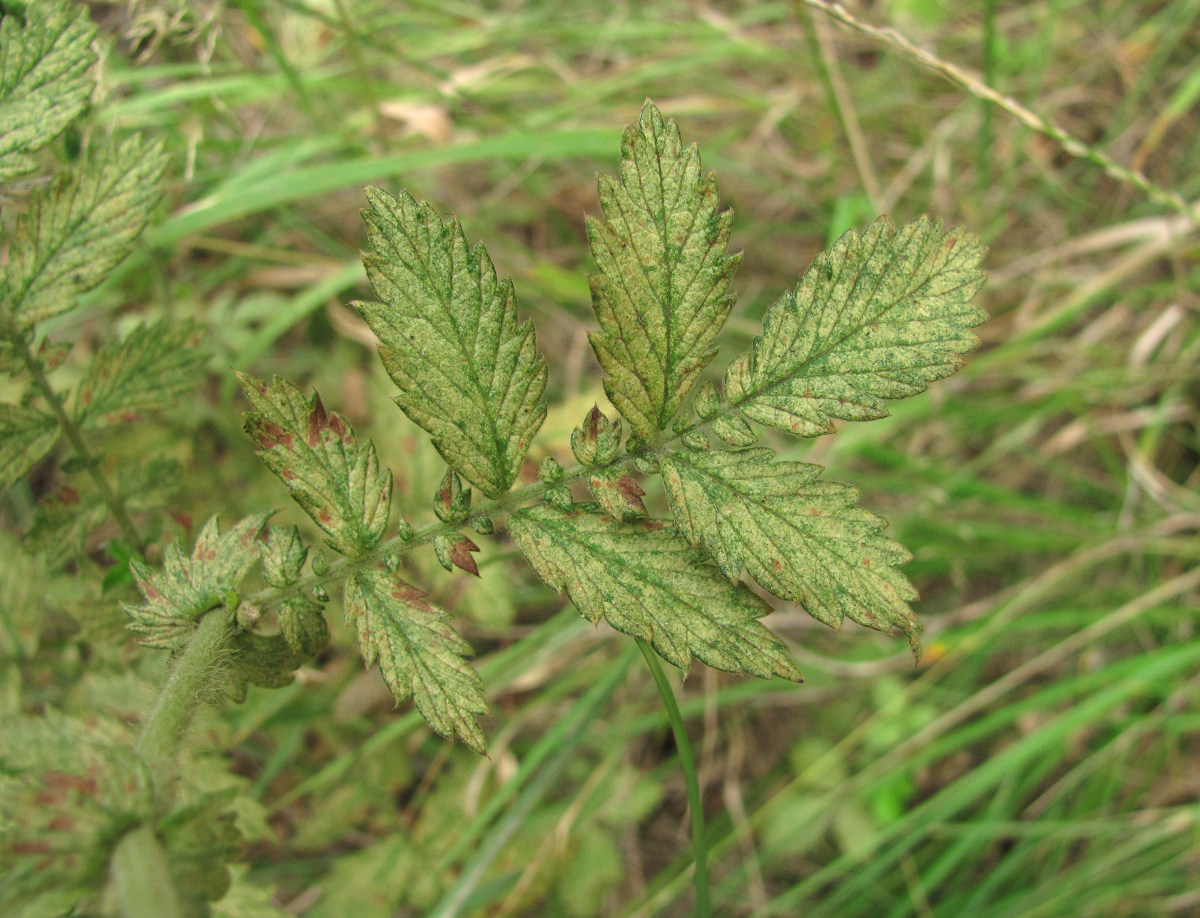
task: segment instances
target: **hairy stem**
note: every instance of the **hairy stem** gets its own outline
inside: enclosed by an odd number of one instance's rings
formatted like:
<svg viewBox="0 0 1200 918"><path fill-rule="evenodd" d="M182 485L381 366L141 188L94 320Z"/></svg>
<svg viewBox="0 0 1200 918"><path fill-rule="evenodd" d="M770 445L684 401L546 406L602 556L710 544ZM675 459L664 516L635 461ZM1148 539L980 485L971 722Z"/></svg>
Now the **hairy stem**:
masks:
<svg viewBox="0 0 1200 918"><path fill-rule="evenodd" d="M14 337L12 341L30 375L41 392L64 435L85 467L110 515L126 540L138 552L144 552L145 543L129 515L125 505L99 467L99 459L88 446L79 427L67 412L61 398L52 386L42 364L31 351L28 344L20 338Z"/></svg>
<svg viewBox="0 0 1200 918"><path fill-rule="evenodd" d="M703 808L698 779L690 743L674 693L659 662L657 655L647 642L639 638L635 639L650 669L667 712L672 728L686 785L691 819L692 839L695 864L694 881L696 896L696 906L694 914L700 918L708 918L711 914L708 868L707 846L705 835Z"/></svg>
<svg viewBox="0 0 1200 918"><path fill-rule="evenodd" d="M145 763L154 785L155 799L166 799L175 774L179 743L201 699L208 694L213 670L228 644L231 632L228 613L223 607L212 611L202 617L192 638L167 681L151 714L144 725L135 749Z"/></svg>

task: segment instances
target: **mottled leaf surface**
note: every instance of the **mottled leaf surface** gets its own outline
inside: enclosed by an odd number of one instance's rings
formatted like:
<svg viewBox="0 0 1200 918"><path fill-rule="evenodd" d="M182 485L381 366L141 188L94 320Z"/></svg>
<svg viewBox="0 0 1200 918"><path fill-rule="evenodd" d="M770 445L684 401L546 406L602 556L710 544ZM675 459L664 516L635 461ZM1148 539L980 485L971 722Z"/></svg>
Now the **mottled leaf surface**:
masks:
<svg viewBox="0 0 1200 918"><path fill-rule="evenodd" d="M123 340L110 343L98 353L75 397L75 420L86 427L100 428L137 420L144 412L167 406L195 384L207 355L189 343L196 330L192 324L161 321L151 326L139 326Z"/></svg>
<svg viewBox="0 0 1200 918"><path fill-rule="evenodd" d="M384 681L398 703L412 696L417 709L436 733L448 738L457 736L476 752L486 755L486 742L475 716L489 713L480 677L466 660L472 649L453 628L449 614L431 602L423 593L381 567L359 571L345 583L345 610L347 621L354 625L365 662L369 665L378 660Z"/></svg>
<svg viewBox="0 0 1200 918"><path fill-rule="evenodd" d="M493 499L512 487L530 443L545 418L546 364L537 351L532 323L517 323L517 304L511 281L498 279L492 262L481 245L470 247L456 218L444 223L428 204L419 204L404 192L397 198L377 188L366 190L371 209L364 212L371 248L362 258L378 301L355 304L379 339L381 360L401 392L395 401L408 416L431 435L435 446L451 467Z"/></svg>
<svg viewBox="0 0 1200 918"><path fill-rule="evenodd" d="M798 286L768 308L761 336L726 370L726 399L754 420L805 437L832 432L834 419L866 420L887 416L885 400L907 397L922 392L930 381L949 376L962 366L961 355L979 344L971 329L986 320L985 314L969 302L986 277L978 267L985 250L976 238L958 229L943 230L940 221L922 218L897 229L883 217L861 235L849 230L805 272Z"/></svg>
<svg viewBox="0 0 1200 918"><path fill-rule="evenodd" d="M605 218L587 221L591 252L599 271L588 278L600 330L589 338L606 375L605 391L640 438L649 439L668 425L699 375L715 354L714 341L729 314L734 297L726 291L741 257L725 255L733 212L720 212L716 175L703 172L697 147L684 147L675 121L665 121L654 104L647 101L638 123L627 128L623 136L619 179L601 174L598 191Z"/></svg>
<svg viewBox="0 0 1200 918"><path fill-rule="evenodd" d="M35 168L36 160L29 154L59 135L87 104L94 82L87 72L96 59L90 45L96 31L88 22L86 5L38 0L27 5L20 16L8 14L0 22L0 182Z"/></svg>
<svg viewBox="0 0 1200 918"><path fill-rule="evenodd" d="M380 469L373 443L357 445L352 428L340 415L326 411L317 393L307 399L299 389L277 376L270 385L245 374L238 374L253 409L245 414L245 430L259 447L258 454L266 466L288 486L293 498L325 533L327 544L343 554L358 557L372 550L382 538L388 522L392 484L391 472Z"/></svg>
<svg viewBox="0 0 1200 918"><path fill-rule="evenodd" d="M157 184L167 161L158 144L145 144L137 136L118 145L91 152L71 173L66 173L33 194L28 211L19 218L4 272L0 307L19 332L41 320L71 310L76 296L100 283L114 266L126 257L160 197Z"/></svg>
<svg viewBox="0 0 1200 918"><path fill-rule="evenodd" d="M259 544L255 538L271 514L266 511L248 517L222 534L215 515L203 526L190 556L185 556L177 544L169 545L165 552L162 568L156 571L136 559L131 562L133 573L145 600L140 606L126 605L125 610L131 619L129 629L145 636L142 645L165 649L179 649L186 645L200 617L207 611L225 603L259 558Z"/></svg>
<svg viewBox="0 0 1200 918"><path fill-rule="evenodd" d="M898 567L911 559L904 547L882 534L887 521L857 506L858 493L853 487L820 479L821 466L791 461L774 461L770 449L756 448L738 451L682 450L663 458L662 468L668 499L679 530L692 545L707 552L731 581L739 579L744 566L760 585L779 597L800 602L814 618L838 628L845 617L879 631L903 630L916 651L918 624L907 603L917 595Z"/></svg>
<svg viewBox="0 0 1200 918"><path fill-rule="evenodd" d="M58 440L59 430L53 418L31 408L0 402L0 490L10 487L18 481L52 449Z"/></svg>
<svg viewBox="0 0 1200 918"><path fill-rule="evenodd" d="M595 624L603 617L617 630L647 640L666 660L686 670L693 656L716 669L799 681L799 674L781 642L758 620L772 609L743 585L732 583L699 557L685 540L657 520L620 522L583 510L567 512L545 505L517 511L509 520L510 531L520 550L544 582L566 594L584 616Z"/></svg>

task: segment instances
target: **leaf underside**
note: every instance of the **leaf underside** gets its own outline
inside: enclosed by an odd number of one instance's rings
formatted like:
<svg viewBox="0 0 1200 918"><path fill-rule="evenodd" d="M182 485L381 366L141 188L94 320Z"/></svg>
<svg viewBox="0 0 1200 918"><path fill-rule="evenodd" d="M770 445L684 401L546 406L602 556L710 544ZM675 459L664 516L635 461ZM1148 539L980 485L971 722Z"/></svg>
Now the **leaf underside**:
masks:
<svg viewBox="0 0 1200 918"><path fill-rule="evenodd" d="M744 566L760 585L781 598L800 602L813 617L836 628L846 618L881 631L902 630L917 653L919 625L907 604L917 594L898 568L912 557L900 544L882 535L887 521L857 506L857 491L849 486L820 479L821 467L800 462L774 461L771 449L757 448L737 451L681 450L666 457L661 465L668 498L678 528L691 545L706 552L732 582L739 579Z"/></svg>
<svg viewBox="0 0 1200 918"><path fill-rule="evenodd" d="M799 681L800 677L781 642L758 620L772 609L743 585L732 583L699 557L684 540L658 520L619 522L582 509L568 513L545 504L517 511L509 520L510 532L519 549L545 583L566 593L584 616L596 624L603 617L617 630L647 640L666 660L686 670L693 656L716 669Z"/></svg>
<svg viewBox="0 0 1200 918"><path fill-rule="evenodd" d="M87 104L93 87L93 80L87 73L97 58L89 46L96 32L87 20L86 6L35 2L23 10L24 27L16 15L5 15L0 24L0 182L36 167L36 159L29 155L59 135Z"/></svg>
<svg viewBox="0 0 1200 918"><path fill-rule="evenodd" d="M264 511L246 518L222 534L215 515L203 526L190 556L184 556L177 543L166 548L161 570L155 571L136 559L131 562L132 571L146 602L139 606L126 605L125 610L131 619L129 629L145 636L141 643L152 648L178 650L184 647L194 631L196 621L206 612L223 603L230 590L234 590L258 560L259 554L256 538L272 511Z"/></svg>
<svg viewBox="0 0 1200 918"><path fill-rule="evenodd" d="M398 703L411 696L419 712L435 732L447 738L459 737L474 751L486 755L486 742L475 716L489 713L481 679L465 658L473 651L452 626L450 615L427 599L424 594L381 567L359 571L345 582L345 615L356 629L362 654L368 666L378 660L384 681Z"/></svg>
<svg viewBox="0 0 1200 918"><path fill-rule="evenodd" d="M511 487L534 435L545 419L546 364L537 351L532 323L517 323L516 301L510 280L499 280L483 246L470 247L456 218L444 223L428 204L419 204L405 192L397 197L374 187L366 190L371 209L364 212L371 248L362 258L378 301L355 304L380 341L380 355L389 374L399 388L398 406L433 437L434 445L450 466L491 498L497 498Z"/></svg>
<svg viewBox="0 0 1200 918"><path fill-rule="evenodd" d="M986 314L969 302L986 278L978 266L985 249L976 238L958 229L944 231L939 220L924 217L896 229L885 217L875 221L861 236L849 230L806 271L797 287L785 294L766 311L762 334L731 364L725 375L725 397L752 419L806 438L832 432L834 419L866 420L887 416L885 401L921 393L931 381L949 376L963 365L960 355L979 345L971 329L986 320Z"/></svg>
<svg viewBox="0 0 1200 918"><path fill-rule="evenodd" d="M696 146L684 147L676 123L664 120L655 105L647 101L638 124L627 127L623 138L619 180L601 174L598 188L605 219L589 219L587 225L592 254L600 272L588 277L600 330L589 337L606 376L605 391L640 438L649 439L668 425L700 373L716 353L714 342L735 300L727 290L741 255L725 256L733 212L721 212L715 175L703 172Z"/></svg>
<svg viewBox="0 0 1200 918"><path fill-rule="evenodd" d="M391 471L380 469L373 443L357 446L352 428L338 414L327 412L317 394L307 399L299 389L277 376L269 386L247 374L238 374L253 410L245 413L245 430L260 448L258 454L266 466L287 485L294 499L326 534L326 543L339 552L356 558L367 553L381 541L388 522L392 484Z"/></svg>
<svg viewBox="0 0 1200 918"><path fill-rule="evenodd" d="M0 290L0 308L18 332L31 328L35 323L73 308L75 297L97 285L128 254L159 199L158 181L167 163L159 144L145 144L137 137L88 155L73 171L59 176L47 187L33 193L28 211L19 218Z"/></svg>

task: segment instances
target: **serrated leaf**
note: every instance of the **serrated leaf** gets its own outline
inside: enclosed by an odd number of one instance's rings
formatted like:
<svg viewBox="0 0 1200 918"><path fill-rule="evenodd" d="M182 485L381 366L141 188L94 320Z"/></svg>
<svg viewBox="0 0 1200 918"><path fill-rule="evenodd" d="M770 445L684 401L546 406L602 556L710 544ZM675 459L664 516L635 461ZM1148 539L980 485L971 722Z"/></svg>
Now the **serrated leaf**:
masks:
<svg viewBox="0 0 1200 918"><path fill-rule="evenodd" d="M34 193L28 211L19 218L4 276L0 307L19 332L39 321L70 310L77 295L99 284L116 264L125 258L161 196L157 184L167 161L159 143L147 144L134 137L117 146L90 153L71 173L62 174L47 187Z"/></svg>
<svg viewBox="0 0 1200 918"><path fill-rule="evenodd" d="M472 553L479 551L479 547L468 537L459 533L437 535L434 540L435 553L442 567L447 571L451 571L456 567L479 578L477 563Z"/></svg>
<svg viewBox="0 0 1200 918"><path fill-rule="evenodd" d="M266 466L288 486L293 498L327 535L326 541L333 549L355 558L366 554L380 542L388 522L392 483L390 470L380 470L373 443L357 446L351 426L336 413L327 412L316 392L310 399L285 380L275 377L270 385L240 372L238 377L254 410L245 413L245 430L260 448L258 454Z"/></svg>
<svg viewBox="0 0 1200 918"><path fill-rule="evenodd" d="M146 636L141 642L144 646L166 649L178 649L184 646L205 612L225 603L259 558L259 546L255 538L273 511L264 511L246 518L222 534L216 516L209 519L200 532L190 556L185 556L176 542L166 549L161 570L156 571L136 559L131 562L134 576L145 599L141 606L125 605L124 609L131 619L129 630Z"/></svg>
<svg viewBox="0 0 1200 918"><path fill-rule="evenodd" d="M852 230L845 234L805 272L798 286L775 302L765 314L762 334L728 368L725 379L725 398L752 419L804 437L832 432L834 419L866 420L887 416L885 401L921 393L930 381L949 376L962 366L960 355L976 347L979 339L969 330L985 321L986 315L969 302L986 278L978 266L985 249L976 238L958 229L944 231L940 221L923 217L896 230L885 217L875 221L861 237Z"/></svg>
<svg viewBox="0 0 1200 918"><path fill-rule="evenodd" d="M741 255L725 256L733 212L718 212L719 196L714 173L704 173L696 146L684 147L675 121L665 121L653 103L646 102L638 124L627 127L623 137L619 180L601 174L598 191L605 219L589 219L587 225L591 251L600 273L589 275L593 304L601 330L588 336L606 376L605 391L639 437L648 440L667 427L699 375L715 354L713 343L735 300L727 291Z"/></svg>
<svg viewBox="0 0 1200 918"><path fill-rule="evenodd" d="M510 489L534 435L545 419L546 364L537 351L532 323L517 324L516 301L511 282L498 279L491 261L482 245L470 247L456 218L444 223L428 204L419 204L405 192L397 197L372 187L366 190L371 209L364 212L371 248L362 258L378 301L355 304L380 341L380 354L387 371L401 391L395 403L433 438L435 447L451 467L493 499Z"/></svg>
<svg viewBox="0 0 1200 918"><path fill-rule="evenodd" d="M43 146L63 131L88 103L95 80L87 73L97 58L90 46L96 31L87 20L87 6L40 1L26 5L21 16L7 14L0 23L0 182L30 170L37 164L30 153Z"/></svg>
<svg viewBox="0 0 1200 918"><path fill-rule="evenodd" d="M717 669L799 681L800 677L782 642L758 621L772 609L742 584L734 584L700 559L688 543L658 520L618 522L588 511L568 513L544 504L515 512L509 522L510 532L522 553L545 583L565 592L584 616L596 624L602 616L617 630L647 640L666 660L686 670L692 656Z"/></svg>
<svg viewBox="0 0 1200 918"><path fill-rule="evenodd" d="M59 437L59 429L54 419L34 409L6 403L0 403L0 490L11 487L35 466L55 445Z"/></svg>
<svg viewBox="0 0 1200 918"><path fill-rule="evenodd" d="M671 509L680 531L692 545L707 552L731 581L737 581L744 566L763 587L781 598L799 601L814 618L838 628L845 617L881 631L902 630L917 651L918 624L906 602L917 595L898 567L911 559L904 547L881 534L887 521L857 506L858 491L849 486L819 479L822 467L798 462L772 461L773 452L763 447L738 451L678 451L663 459L663 477Z"/></svg>
<svg viewBox="0 0 1200 918"><path fill-rule="evenodd" d="M356 572L345 583L345 609L347 621L355 626L362 654L368 666L378 660L384 681L398 703L412 697L419 712L435 732L447 738L460 737L473 751L486 755L486 741L475 717L489 712L480 677L464 658L473 651L451 625L451 616L428 600L421 592L381 567Z"/></svg>
<svg viewBox="0 0 1200 918"><path fill-rule="evenodd" d="M100 428L137 420L142 413L164 407L196 383L198 374L206 359L204 352L188 344L196 329L192 323L173 323L162 321L152 326L139 326L122 341L111 342L97 354L75 397L75 420L88 428Z"/></svg>

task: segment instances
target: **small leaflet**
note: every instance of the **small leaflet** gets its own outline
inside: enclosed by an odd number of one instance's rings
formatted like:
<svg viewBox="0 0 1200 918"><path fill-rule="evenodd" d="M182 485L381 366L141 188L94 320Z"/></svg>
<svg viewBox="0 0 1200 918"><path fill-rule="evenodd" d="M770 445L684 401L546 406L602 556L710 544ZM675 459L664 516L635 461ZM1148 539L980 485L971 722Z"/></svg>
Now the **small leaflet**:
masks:
<svg viewBox="0 0 1200 918"><path fill-rule="evenodd" d="M922 217L896 230L885 217L876 221L860 236L852 229L839 238L828 252L818 256L795 289L786 293L766 311L762 333L728 368L725 378L725 398L753 420L806 438L832 432L834 420L870 420L888 415L885 399L905 398L926 390L928 382L949 376L962 367L961 355L980 343L971 329L986 320L986 313L969 303L986 278L978 266L986 250L977 238L958 229L944 230L939 220Z"/></svg>
<svg viewBox="0 0 1200 918"><path fill-rule="evenodd" d="M59 428L53 418L31 408L0 402L0 490L7 489L23 478L33 467L53 449L59 437Z"/></svg>
<svg viewBox="0 0 1200 918"><path fill-rule="evenodd" d="M264 578L269 585L278 589L284 589L293 585L300 579L303 567L308 555L308 550L303 544L297 527L270 526L268 530L267 537L260 550Z"/></svg>
<svg viewBox="0 0 1200 918"><path fill-rule="evenodd" d="M88 72L97 58L90 46L96 32L88 21L86 5L39 0L25 5L20 15L6 14L0 22L0 182L34 169L37 160L29 154L58 136L88 103L95 82Z"/></svg>
<svg viewBox="0 0 1200 918"><path fill-rule="evenodd" d="M584 617L596 624L603 617L617 630L647 640L666 660L685 670L693 656L716 669L800 681L800 676L781 641L758 620L772 609L744 585L732 583L698 557L688 543L657 519L619 522L583 510L567 513L545 504L517 511L509 520L510 533L527 560L547 585L565 592Z"/></svg>
<svg viewBox="0 0 1200 918"><path fill-rule="evenodd" d="M451 571L456 567L477 577L480 577L477 563L472 553L479 551L479 546L466 536L458 533L436 535L434 542L435 553L442 567L447 571Z"/></svg>
<svg viewBox="0 0 1200 918"><path fill-rule="evenodd" d="M364 212L371 249L362 259L378 301L355 304L380 341L380 357L400 392L395 403L433 438L434 445L449 465L490 498L498 498L514 484L529 445L545 418L546 364L536 348L532 323L518 324L516 300L511 281L499 279L483 245L469 246L456 218L444 223L428 204L419 204L405 192L397 198L378 188L366 189L371 209Z"/></svg>
<svg viewBox="0 0 1200 918"><path fill-rule="evenodd" d="M603 512L614 519L624 521L646 516L647 510L642 500L646 492L628 471L623 468L598 470L589 476L588 480L592 495Z"/></svg>
<svg viewBox="0 0 1200 918"><path fill-rule="evenodd" d="M129 252L160 199L158 183L167 161L158 143L147 144L135 136L120 144L90 152L75 168L32 195L28 211L20 216L9 251L10 260L4 269L0 308L20 332L40 321L71 309L77 296L100 283Z"/></svg>
<svg viewBox="0 0 1200 918"><path fill-rule="evenodd" d="M207 356L202 350L188 345L197 328L191 323L172 323L162 321L150 326L139 326L122 341L111 342L98 353L76 395L74 409L76 422L91 428L100 428L136 421L145 412L166 406L195 384Z"/></svg>
<svg viewBox="0 0 1200 918"><path fill-rule="evenodd" d="M716 353L714 342L735 301L728 288L741 257L725 255L732 222L732 211L720 212L716 175L703 172L697 147L684 147L675 121L665 121L655 105L647 100L638 123L627 128L623 136L619 179L601 174L598 191L605 219L588 218L587 226L592 255L600 271L589 276L593 305L601 329L588 337L606 376L603 384L610 399L642 439L649 440L669 425L697 378Z"/></svg>
<svg viewBox="0 0 1200 918"><path fill-rule="evenodd" d="M743 447L751 445L757 440L757 435L749 423L739 415L721 414L712 419L712 432L729 446L738 447Z"/></svg>
<svg viewBox="0 0 1200 918"><path fill-rule="evenodd" d="M184 647L194 630L196 621L207 611L226 603L259 558L259 544L255 538L273 511L264 511L246 518L222 534L215 515L202 528L190 557L185 556L176 542L166 548L162 568L157 571L135 559L130 562L134 577L145 599L141 606L125 605L124 609L131 619L130 630L145 636L141 643L147 647L176 650Z"/></svg>
<svg viewBox="0 0 1200 918"><path fill-rule="evenodd" d="M345 610L347 622L355 626L364 662L370 665L378 660L384 681L398 704L411 696L417 708L432 729L446 738L459 737L478 754L486 755L486 741L475 717L489 713L480 677L465 659L473 651L452 626L449 614L428 600L424 594L381 567L357 571L345 582Z"/></svg>
<svg viewBox="0 0 1200 918"><path fill-rule="evenodd" d="M391 472L380 469L373 444L356 445L352 428L336 413L327 412L316 392L310 399L285 380L275 376L270 386L246 374L238 374L253 410L245 413L245 430L260 448L258 454L266 466L288 486L293 498L325 533L329 546L346 555L358 558L373 549L381 540L388 522L392 483Z"/></svg>
<svg viewBox="0 0 1200 918"><path fill-rule="evenodd" d="M837 629L845 617L880 631L902 630L917 654L919 625L907 604L917 594L898 568L912 558L902 545L882 535L887 521L857 506L858 492L849 486L820 479L821 467L800 462L774 461L770 449L756 448L737 451L680 451L663 459L663 476L670 505L678 528L691 545L705 551L731 581L737 581L744 566L760 585L781 598L800 602L813 617Z"/></svg>

